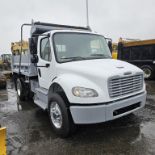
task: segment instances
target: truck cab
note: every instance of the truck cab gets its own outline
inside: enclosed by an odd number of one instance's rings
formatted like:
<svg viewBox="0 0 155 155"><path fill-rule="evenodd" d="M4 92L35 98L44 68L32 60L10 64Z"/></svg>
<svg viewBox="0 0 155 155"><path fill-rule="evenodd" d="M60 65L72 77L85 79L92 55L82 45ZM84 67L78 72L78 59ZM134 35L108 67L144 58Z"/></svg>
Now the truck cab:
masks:
<svg viewBox="0 0 155 155"><path fill-rule="evenodd" d="M87 28L75 27L42 23L33 23L31 26L31 37L29 41L30 48L29 49L29 54L24 54L13 56L13 69L14 79L17 91L17 96L21 99L31 94L35 103L43 109L48 111L50 120L54 131L60 136L65 137L69 135L75 128L76 124L91 124L100 123L116 119L123 116L127 115L144 107L146 99L146 94L143 71L137 67L126 62L112 59L108 45L104 36L93 32Z"/></svg>

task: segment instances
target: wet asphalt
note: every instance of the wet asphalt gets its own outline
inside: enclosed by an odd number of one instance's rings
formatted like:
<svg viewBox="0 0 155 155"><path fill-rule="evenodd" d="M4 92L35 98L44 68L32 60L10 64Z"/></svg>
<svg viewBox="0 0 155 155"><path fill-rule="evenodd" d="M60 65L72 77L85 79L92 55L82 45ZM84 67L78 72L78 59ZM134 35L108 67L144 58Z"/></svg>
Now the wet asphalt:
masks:
<svg viewBox="0 0 155 155"><path fill-rule="evenodd" d="M48 118L48 114L35 105L32 101L22 102L17 101L16 93L14 89L12 84L8 82L8 86L7 90L0 90L0 124L7 127L7 154L10 155L73 155L71 154L80 155L100 155L105 154L109 155L113 154L117 155L122 155L126 154L133 155L155 155L155 81L147 81L146 84L148 93L146 105L143 109L128 116L109 122L96 125L91 125L79 126L77 132L73 135L66 139L62 139L56 136L53 132Z"/></svg>

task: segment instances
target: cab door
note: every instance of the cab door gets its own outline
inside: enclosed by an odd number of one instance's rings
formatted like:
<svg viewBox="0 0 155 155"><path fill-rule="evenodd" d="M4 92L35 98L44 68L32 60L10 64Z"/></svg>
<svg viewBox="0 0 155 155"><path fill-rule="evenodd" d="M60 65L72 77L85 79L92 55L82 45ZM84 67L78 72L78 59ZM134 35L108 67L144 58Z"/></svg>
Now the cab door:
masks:
<svg viewBox="0 0 155 155"><path fill-rule="evenodd" d="M52 80L53 75L52 74L52 55L51 50L50 41L49 37L42 37L44 38L40 38L39 41L40 43L38 49L38 54L39 60L37 66L38 70L38 74L39 82L40 87L48 89Z"/></svg>

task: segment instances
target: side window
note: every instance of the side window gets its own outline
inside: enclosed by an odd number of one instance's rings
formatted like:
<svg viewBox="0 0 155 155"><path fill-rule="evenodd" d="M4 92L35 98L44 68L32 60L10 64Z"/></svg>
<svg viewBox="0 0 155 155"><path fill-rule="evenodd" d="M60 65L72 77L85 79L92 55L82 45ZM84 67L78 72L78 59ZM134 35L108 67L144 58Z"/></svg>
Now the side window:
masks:
<svg viewBox="0 0 155 155"><path fill-rule="evenodd" d="M47 61L51 61L51 50L50 45L49 38L43 38L42 40L41 38L40 49L40 57L45 60Z"/></svg>

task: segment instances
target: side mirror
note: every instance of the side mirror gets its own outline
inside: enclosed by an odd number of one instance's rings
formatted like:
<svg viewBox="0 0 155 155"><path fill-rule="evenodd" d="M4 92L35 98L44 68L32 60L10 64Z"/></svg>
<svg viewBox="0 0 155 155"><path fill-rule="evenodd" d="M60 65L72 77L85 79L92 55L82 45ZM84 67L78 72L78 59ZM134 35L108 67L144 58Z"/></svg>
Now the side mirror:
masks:
<svg viewBox="0 0 155 155"><path fill-rule="evenodd" d="M37 54L37 45L38 37L31 37L33 38L29 38L29 45L30 53L33 54Z"/></svg>
<svg viewBox="0 0 155 155"><path fill-rule="evenodd" d="M33 63L38 63L39 60L37 55L36 54L32 56L31 61Z"/></svg>
<svg viewBox="0 0 155 155"><path fill-rule="evenodd" d="M108 41L108 47L109 47L111 54L112 52L112 41Z"/></svg>
<svg viewBox="0 0 155 155"><path fill-rule="evenodd" d="M120 58L120 61L123 56L123 47L124 47L122 42L119 42L118 45L118 55L117 56L119 60Z"/></svg>

